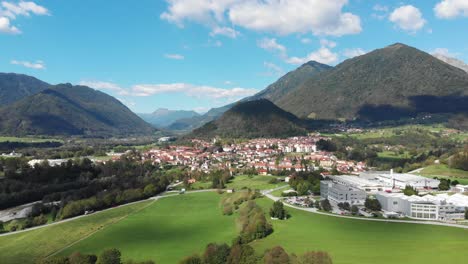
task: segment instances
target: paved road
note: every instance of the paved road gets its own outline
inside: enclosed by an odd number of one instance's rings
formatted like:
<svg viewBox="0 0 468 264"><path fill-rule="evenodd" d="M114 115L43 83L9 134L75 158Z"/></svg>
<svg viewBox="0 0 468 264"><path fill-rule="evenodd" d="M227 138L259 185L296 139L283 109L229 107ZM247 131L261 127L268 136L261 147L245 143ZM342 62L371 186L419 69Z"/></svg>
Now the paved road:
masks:
<svg viewBox="0 0 468 264"><path fill-rule="evenodd" d="M168 191L160 194L156 196L151 197L147 199L129 203L110 208L95 212L95 213L87 215L82 215L52 223L44 225L34 227L18 231L5 233L4 234L0 234L0 238L2 236L6 236L18 234L22 233L51 226L61 224L79 219L85 217L92 215L101 213L110 210L117 208L122 207L153 200L153 201L160 200L158 199L169 197L176 196L180 195L178 191ZM187 191L186 194L204 192L209 192L216 191L213 189L205 189L203 190Z"/></svg>
<svg viewBox="0 0 468 264"><path fill-rule="evenodd" d="M326 213L318 211L316 208L307 208L295 206L284 202L284 205L298 210L306 211L312 213L323 215L334 217L344 218L356 220L369 221L386 222L401 223L420 224L431 225L444 226L460 228L464 229L468 229L468 226L464 225L455 224L439 222L429 221L424 221L402 220L383 219L373 218L368 218L356 217L341 215ZM281 198L271 195L271 191L272 192L278 189L279 188L268 190L262 192L263 195L272 200L275 201L279 200Z"/></svg>

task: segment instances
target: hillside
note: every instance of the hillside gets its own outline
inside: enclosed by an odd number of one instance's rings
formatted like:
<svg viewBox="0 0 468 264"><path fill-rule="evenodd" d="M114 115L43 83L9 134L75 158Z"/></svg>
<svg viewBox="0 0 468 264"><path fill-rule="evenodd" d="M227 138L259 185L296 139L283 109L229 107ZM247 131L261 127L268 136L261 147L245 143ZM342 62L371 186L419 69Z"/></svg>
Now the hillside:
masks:
<svg viewBox="0 0 468 264"><path fill-rule="evenodd" d="M36 94L52 86L33 77L25 75L12 73L0 73L0 105L5 105L13 103L26 97L32 95Z"/></svg>
<svg viewBox="0 0 468 264"><path fill-rule="evenodd" d="M302 121L295 116L281 109L266 99L261 99L252 101L242 102L235 105L216 120L209 122L200 128L193 131L190 137L209 138L217 136L223 137L236 138L271 137L286 137L306 134L306 130L302 126Z"/></svg>
<svg viewBox="0 0 468 264"><path fill-rule="evenodd" d="M298 68L288 73L269 86L265 89L248 99L258 99L262 98L267 99L271 101L276 101L280 99L289 93L297 89L300 85L314 76L319 73L332 69L333 67L313 61L309 61Z"/></svg>
<svg viewBox="0 0 468 264"><path fill-rule="evenodd" d="M176 110L171 110L164 108L160 108L152 113L146 114L138 114L141 118L152 125L156 127L166 127L170 125L176 121L182 119L190 118L199 117L200 115L194 111Z"/></svg>
<svg viewBox="0 0 468 264"><path fill-rule="evenodd" d="M453 66L461 69L468 73L468 65L462 61L458 59L450 57L445 56L441 54L433 54L433 56L442 61Z"/></svg>
<svg viewBox="0 0 468 264"><path fill-rule="evenodd" d="M374 121L414 116L419 113L468 113L468 74L461 70L441 61L426 53L403 44L397 43L382 49L378 49L367 54L346 60L334 68L319 74L314 78L307 81L294 91L273 102L282 108L300 117L324 119L345 119L350 120L358 118Z"/></svg>
<svg viewBox="0 0 468 264"><path fill-rule="evenodd" d="M69 84L62 84L43 91L35 95L27 97L13 104L0 109L0 133L8 135L75 135L98 136L124 135L131 134L147 134L153 131L149 124L143 121L119 101L111 96L96 90L83 86L73 86Z"/></svg>
<svg viewBox="0 0 468 264"><path fill-rule="evenodd" d="M313 61L311 61L304 64L298 68L286 74L260 92L250 97L246 98L240 101L242 102L261 99L263 98L272 101L276 101L297 88L304 82L319 73L331 69L333 67ZM167 128L175 130L192 130L218 118L225 112L235 105L235 103L224 106L210 109L205 115L188 118L183 118L176 121Z"/></svg>

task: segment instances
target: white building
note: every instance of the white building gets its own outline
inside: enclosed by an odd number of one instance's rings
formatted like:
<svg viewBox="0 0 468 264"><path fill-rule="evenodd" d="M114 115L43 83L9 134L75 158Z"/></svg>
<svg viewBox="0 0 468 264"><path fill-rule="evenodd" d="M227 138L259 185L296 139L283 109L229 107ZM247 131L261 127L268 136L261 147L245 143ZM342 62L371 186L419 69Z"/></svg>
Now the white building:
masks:
<svg viewBox="0 0 468 264"><path fill-rule="evenodd" d="M58 166L67 162L68 162L68 159L48 159L50 160L42 159L32 159L34 160L30 160L28 163L29 166L33 167L37 164L43 164L41 163L46 162L50 165L49 166L55 167L53 166Z"/></svg>
<svg viewBox="0 0 468 264"><path fill-rule="evenodd" d="M454 192L461 193L468 192L468 185L461 185L459 184L454 187L452 187L452 189Z"/></svg>
<svg viewBox="0 0 468 264"><path fill-rule="evenodd" d="M464 219L465 208L468 207L468 196L457 194L450 196L446 194L432 195L426 195L422 197L414 195L412 196L407 196L401 193L387 193L383 192L377 194L376 197L382 206L383 211L400 213L411 218L425 220L435 220L448 221L456 219Z"/></svg>
<svg viewBox="0 0 468 264"><path fill-rule="evenodd" d="M387 191L392 189L390 185L387 185L383 183L376 180L371 180L364 177L357 176L351 175L341 175L337 176L327 176L327 178L331 179L333 182L354 187L365 191L369 193L375 193L383 191Z"/></svg>
<svg viewBox="0 0 468 264"><path fill-rule="evenodd" d="M378 181L387 186L394 188L404 189L408 185L414 188L419 189L437 189L440 182L439 180L432 179L424 177L411 174L394 173L391 170L390 173L384 172L367 172L362 174L361 176Z"/></svg>
<svg viewBox="0 0 468 264"><path fill-rule="evenodd" d="M344 203L346 202L352 205L360 205L364 204L367 195L365 191L358 189L354 187L337 183L330 181L320 181L320 188L321 198L336 202L337 203Z"/></svg>

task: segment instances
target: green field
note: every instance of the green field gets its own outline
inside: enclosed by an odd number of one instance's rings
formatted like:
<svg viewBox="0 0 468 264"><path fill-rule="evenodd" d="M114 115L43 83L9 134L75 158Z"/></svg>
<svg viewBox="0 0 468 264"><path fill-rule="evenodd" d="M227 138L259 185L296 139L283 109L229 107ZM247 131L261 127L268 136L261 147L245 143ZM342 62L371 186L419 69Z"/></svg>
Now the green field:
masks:
<svg viewBox="0 0 468 264"><path fill-rule="evenodd" d="M68 222L39 229L7 236L0 236L0 263L4 264L13 263L33 263L38 259L50 255L68 245L116 222L130 214L148 205L148 201L120 207L115 209L97 213L92 215Z"/></svg>
<svg viewBox="0 0 468 264"><path fill-rule="evenodd" d="M159 263L176 263L185 256L203 251L206 245L211 242L223 242L230 243L237 233L233 216L223 216L219 204L220 195L214 192L203 192L205 193L188 194L165 198L160 200L136 214L132 215L116 224L97 233L91 237L61 252L62 255L68 255L76 251L91 253L100 253L104 248L115 247L121 249L124 259L145 260L151 259Z"/></svg>
<svg viewBox="0 0 468 264"><path fill-rule="evenodd" d="M90 253L98 253L109 247L116 247L121 250L124 258L138 260L152 259L159 263L176 263L182 258L193 253L201 253L208 242L230 242L236 235L235 216L223 216L219 207L220 196L214 192L206 192L174 196L162 199L137 212L113 224L109 225L129 213L148 205L147 202L104 212L67 223L8 237L0 237L0 255L1 263L31 263L33 259L50 254L104 226L100 231L68 248L58 252L59 255L67 255L75 251ZM455 228L412 224L378 222L344 219L328 216L324 216L287 208L292 217L284 221L272 221L275 232L266 238L251 243L259 254L271 246L281 245L290 253L300 254L310 250L326 250L332 255L334 263L425 263L465 263L468 244L468 230ZM256 201L267 211L271 207L272 201L265 198Z"/></svg>
<svg viewBox="0 0 468 264"><path fill-rule="evenodd" d="M30 143L53 142L63 142L62 140L49 138L44 138L26 137L0 137L0 142L7 142L7 141L11 142Z"/></svg>
<svg viewBox="0 0 468 264"><path fill-rule="evenodd" d="M431 165L427 167L426 167L420 172L416 174L419 175L432 178L434 177L443 178L447 178L453 180L457 180L462 184L468 184L468 171L464 171L462 170L449 168L447 165L443 164L438 164L440 165Z"/></svg>
<svg viewBox="0 0 468 264"><path fill-rule="evenodd" d="M444 263L466 263L468 240L468 230L454 228L411 224L387 223L345 219L328 216L317 215L293 209L287 208L292 217L285 221L273 221L274 232L266 238L252 243L255 249L259 252L276 245L282 245L286 251L300 254L309 250L323 250L329 252L333 258L333 263L337 264L354 263L411 263L415 264ZM257 201L265 210L270 208L272 202L266 199L262 199Z"/></svg>
<svg viewBox="0 0 468 264"><path fill-rule="evenodd" d="M269 181L273 179L279 177L257 175L253 176L243 175L238 175L240 176L235 176L233 180L227 184L226 188L235 189L249 188L252 189L264 190L276 188L282 186L287 185L287 183L281 182L280 182L273 184L269 183Z"/></svg>

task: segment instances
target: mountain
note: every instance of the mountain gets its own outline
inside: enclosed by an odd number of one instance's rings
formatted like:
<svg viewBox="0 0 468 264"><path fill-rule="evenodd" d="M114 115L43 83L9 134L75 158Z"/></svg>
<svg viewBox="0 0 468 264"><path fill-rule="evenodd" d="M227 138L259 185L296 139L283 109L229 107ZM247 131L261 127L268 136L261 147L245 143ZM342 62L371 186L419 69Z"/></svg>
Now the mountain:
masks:
<svg viewBox="0 0 468 264"><path fill-rule="evenodd" d="M201 115L194 111L176 110L171 110L164 108L160 108L152 113L148 114L138 114L142 119L156 127L166 127L170 125L176 121L181 119L198 117Z"/></svg>
<svg viewBox="0 0 468 264"><path fill-rule="evenodd" d="M263 98L272 101L276 101L280 99L297 88L303 83L319 73L332 69L333 67L313 61L309 61L298 68L290 72L283 76L265 89L253 96L246 99L253 100Z"/></svg>
<svg viewBox="0 0 468 264"><path fill-rule="evenodd" d="M240 101L241 102L262 99L267 99L271 101L276 101L278 100L287 94L293 91L304 82L319 73L332 69L333 67L313 61L311 61L304 64L298 68L288 73L266 88L258 93L250 97L248 97ZM185 118L178 120L169 126L169 129L176 130L192 130L218 118L225 112L235 105L235 103L221 107L213 108L205 114L201 116L189 118Z"/></svg>
<svg viewBox="0 0 468 264"><path fill-rule="evenodd" d="M74 135L97 136L130 135L128 134L148 134L152 132L153 128L137 116L118 100L102 92L83 86L73 86L70 84L61 84L42 91L34 95L25 98L17 102L0 109L0 133L10 135L20 136L21 135Z"/></svg>
<svg viewBox="0 0 468 264"><path fill-rule="evenodd" d="M51 87L51 85L35 78L30 76L20 74L10 73L0 73L0 104L1 106L13 103L26 97L32 95L36 94L42 91Z"/></svg>
<svg viewBox="0 0 468 264"><path fill-rule="evenodd" d="M445 56L441 54L439 54L435 53L437 54L432 54L433 56L442 61L453 66L461 69L468 73L468 64L467 64L460 60L455 58Z"/></svg>
<svg viewBox="0 0 468 264"><path fill-rule="evenodd" d="M210 122L218 118L225 112L231 108L235 103L224 106L210 109L208 112L202 115L196 116L189 118L185 118L179 119L170 124L167 128L171 130L188 131L198 128L209 122Z"/></svg>
<svg viewBox="0 0 468 264"><path fill-rule="evenodd" d="M193 131L190 137L206 138L210 138L218 136L232 138L278 137L286 137L306 134L306 130L302 125L302 121L292 114L285 111L275 105L271 102L265 99L242 102L236 104L217 119L206 124L200 128Z"/></svg>
<svg viewBox="0 0 468 264"><path fill-rule="evenodd" d="M332 69L322 72L300 85L300 87L273 102L283 109L304 118L352 120L356 118L373 121L411 117L421 113L468 113L468 74L462 70L441 61L428 54L417 49L400 43L396 43L387 47L375 50L367 54L346 60Z"/></svg>

